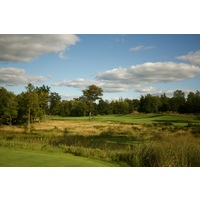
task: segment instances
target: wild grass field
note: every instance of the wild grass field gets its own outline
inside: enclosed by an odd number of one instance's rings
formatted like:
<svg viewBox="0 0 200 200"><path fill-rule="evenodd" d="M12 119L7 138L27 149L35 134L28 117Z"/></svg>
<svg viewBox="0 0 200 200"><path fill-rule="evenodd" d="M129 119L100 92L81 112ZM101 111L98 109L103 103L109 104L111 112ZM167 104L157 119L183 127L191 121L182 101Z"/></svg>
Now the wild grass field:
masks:
<svg viewBox="0 0 200 200"><path fill-rule="evenodd" d="M90 122L87 117L69 117L63 118L54 116L50 116L46 122L32 124L30 133L27 132L26 126L0 126L0 157L1 159L0 166L92 166L132 166L147 167L162 166L166 167L171 166L200 166L200 121L197 116L189 115L183 115L137 114L121 115L95 116ZM26 160L26 156L30 155L30 159ZM83 159L91 159L84 163Z"/></svg>

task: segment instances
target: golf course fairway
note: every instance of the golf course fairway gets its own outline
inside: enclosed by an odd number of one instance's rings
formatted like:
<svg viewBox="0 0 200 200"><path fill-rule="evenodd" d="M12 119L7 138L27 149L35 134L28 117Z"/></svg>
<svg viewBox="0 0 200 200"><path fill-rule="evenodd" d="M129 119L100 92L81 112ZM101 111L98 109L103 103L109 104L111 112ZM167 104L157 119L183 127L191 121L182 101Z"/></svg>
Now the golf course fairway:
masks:
<svg viewBox="0 0 200 200"><path fill-rule="evenodd" d="M76 156L70 154L64 153L58 152L60 153L42 152L31 151L21 150L17 150L0 148L0 166L3 167L107 167L114 166L110 163L106 162L87 158Z"/></svg>

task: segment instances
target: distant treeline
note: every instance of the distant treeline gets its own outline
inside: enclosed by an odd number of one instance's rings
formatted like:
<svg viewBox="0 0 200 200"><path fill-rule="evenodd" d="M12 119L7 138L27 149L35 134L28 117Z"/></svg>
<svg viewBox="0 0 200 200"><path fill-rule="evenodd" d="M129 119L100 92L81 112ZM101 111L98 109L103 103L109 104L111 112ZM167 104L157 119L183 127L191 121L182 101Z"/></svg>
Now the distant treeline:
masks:
<svg viewBox="0 0 200 200"><path fill-rule="evenodd" d="M34 121L39 120L37 121L45 120L46 115L57 115L65 117L70 116L88 116L90 111L91 111L93 115L123 114L127 114L135 112L150 113L170 112L200 114L200 91L191 92L186 96L182 90L176 90L171 98L163 94L159 96L155 96L150 94L143 96L139 99L125 99L119 98L119 100L114 100L110 101L101 99L97 102L90 102L90 106L88 108L88 101L82 97L71 100L61 100L61 97L58 93L50 91L50 87L44 85L40 87L36 87L29 83L26 87L26 91L18 95L6 90L5 88L0 88L0 124L23 124L27 123L29 124Z"/></svg>

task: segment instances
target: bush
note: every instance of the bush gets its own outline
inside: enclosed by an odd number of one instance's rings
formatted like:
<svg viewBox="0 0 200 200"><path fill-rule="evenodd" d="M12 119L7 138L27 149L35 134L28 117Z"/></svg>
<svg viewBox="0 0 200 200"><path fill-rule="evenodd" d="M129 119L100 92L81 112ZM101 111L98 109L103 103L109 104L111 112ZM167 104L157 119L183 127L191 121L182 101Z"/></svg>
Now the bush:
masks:
<svg viewBox="0 0 200 200"><path fill-rule="evenodd" d="M69 129L65 128L64 127L63 134L64 132L64 136L65 134L69 134Z"/></svg>

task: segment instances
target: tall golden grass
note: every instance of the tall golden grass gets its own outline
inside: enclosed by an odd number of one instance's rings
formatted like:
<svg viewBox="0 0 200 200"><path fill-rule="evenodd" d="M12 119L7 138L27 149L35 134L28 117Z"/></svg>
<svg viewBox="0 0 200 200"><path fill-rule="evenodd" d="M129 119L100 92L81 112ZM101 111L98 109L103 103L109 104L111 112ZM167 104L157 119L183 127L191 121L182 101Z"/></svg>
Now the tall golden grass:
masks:
<svg viewBox="0 0 200 200"><path fill-rule="evenodd" d="M24 127L8 126L0 126L0 146L16 148L29 148L29 145L33 149L35 144L41 150L45 149L60 148L66 152L72 153L76 155L107 160L129 166L165 166L169 167L180 166L184 167L189 166L200 166L200 126L191 126L181 127L172 125L156 124L140 125L109 123L105 122L73 121L50 121L34 124L33 123L31 133L24 134Z"/></svg>

